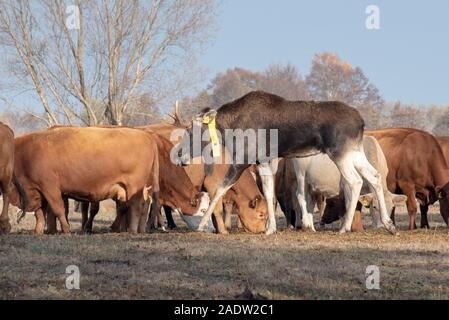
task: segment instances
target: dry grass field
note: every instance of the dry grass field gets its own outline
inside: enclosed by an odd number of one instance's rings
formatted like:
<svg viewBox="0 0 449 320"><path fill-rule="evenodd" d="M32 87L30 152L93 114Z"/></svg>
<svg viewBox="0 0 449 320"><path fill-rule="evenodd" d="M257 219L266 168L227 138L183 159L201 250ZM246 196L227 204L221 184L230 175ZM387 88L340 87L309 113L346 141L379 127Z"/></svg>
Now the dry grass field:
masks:
<svg viewBox="0 0 449 320"><path fill-rule="evenodd" d="M255 235L238 232L226 236L188 232L182 221L178 220L179 230L165 233L159 232L136 236L125 234L111 234L107 232L113 218L112 208L108 206L97 216L93 235L77 235L80 225L80 214L72 212L70 219L74 235L33 236L34 216L29 214L20 225L14 224L12 234L0 237L0 299L230 299L239 298L247 287L256 297L271 299L448 299L449 295L449 233L435 207L429 217L434 230L407 231L407 217L403 207L397 217L400 230L398 236L392 236L383 230L368 230L364 233L337 235L338 223L316 233L291 230L285 230L285 224L282 214L277 215L280 231L274 236ZM365 286L365 270L368 265L377 265L380 269L380 290L367 290ZM66 270L67 265L78 265L81 275L80 290L69 290L65 288ZM368 226L370 219L365 215L365 221Z"/></svg>

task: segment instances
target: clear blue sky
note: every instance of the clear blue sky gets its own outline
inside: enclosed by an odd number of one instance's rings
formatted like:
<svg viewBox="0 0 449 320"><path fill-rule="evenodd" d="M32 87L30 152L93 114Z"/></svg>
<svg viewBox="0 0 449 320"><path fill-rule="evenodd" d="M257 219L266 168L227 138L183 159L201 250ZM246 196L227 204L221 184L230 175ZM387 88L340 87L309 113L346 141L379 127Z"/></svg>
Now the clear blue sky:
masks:
<svg viewBox="0 0 449 320"><path fill-rule="evenodd" d="M309 0L224 0L218 18L218 32L214 43L199 61L213 73L237 66L253 70L261 70L273 63L291 63L297 66L303 75L308 72L313 55L318 52L329 51L338 53L342 59L362 68L365 73L378 88L387 101L400 100L407 103L424 104L449 104L449 1L443 0L416 1L408 0ZM378 5L380 9L380 30L370 31L365 28L366 13L365 8L371 4Z"/></svg>

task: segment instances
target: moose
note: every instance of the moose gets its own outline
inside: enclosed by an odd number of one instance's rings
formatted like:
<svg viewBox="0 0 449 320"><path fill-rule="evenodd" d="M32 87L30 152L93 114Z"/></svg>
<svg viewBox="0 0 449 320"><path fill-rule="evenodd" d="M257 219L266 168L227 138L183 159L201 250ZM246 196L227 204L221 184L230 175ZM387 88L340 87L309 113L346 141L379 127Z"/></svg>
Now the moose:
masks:
<svg viewBox="0 0 449 320"><path fill-rule="evenodd" d="M394 234L396 230L387 212L382 185L381 176L368 161L364 153L362 140L364 131L364 121L357 110L341 102L333 101L290 101L276 95L260 91L253 91L236 100L221 106L218 110L205 109L193 118L191 127L186 130L181 143L176 151L178 164L187 165L193 158L204 155L203 150L211 150L215 154L218 132L224 137L227 130L239 131L253 130L257 133L261 130L277 132L277 154L272 155L250 154L248 146L255 146L258 151L260 144L270 145L271 135L264 137L257 135L256 141L247 141L244 151L244 161L233 161L227 171L198 227L198 231L204 231L215 207L221 198L236 182L244 170L251 165L249 159L254 159L262 182L263 192L268 204L268 216L266 234L276 233L276 225L274 205L274 180L270 162L278 157L288 158L301 157L324 153L334 162L341 174L346 206L346 211L340 231L344 233L351 231L351 226L364 178L374 191L380 206L381 221L387 230ZM225 148L233 160L237 155L237 148L230 148L226 143ZM198 133L208 133L210 141L193 136ZM213 170L213 164L204 164L209 167L208 171ZM200 148L193 143L200 140ZM219 141L221 148L223 143Z"/></svg>

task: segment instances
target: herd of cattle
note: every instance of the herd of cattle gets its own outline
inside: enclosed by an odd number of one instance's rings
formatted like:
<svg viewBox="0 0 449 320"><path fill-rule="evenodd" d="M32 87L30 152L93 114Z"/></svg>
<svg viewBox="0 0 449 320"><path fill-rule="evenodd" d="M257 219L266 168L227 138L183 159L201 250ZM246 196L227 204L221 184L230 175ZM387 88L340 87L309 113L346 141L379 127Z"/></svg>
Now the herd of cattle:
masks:
<svg viewBox="0 0 449 320"><path fill-rule="evenodd" d="M416 229L417 201L420 205L421 227L429 227L427 215L429 205L439 201L441 214L447 225L449 216L449 138L437 137L420 130L403 128L368 131L363 130L363 120L355 109L338 102L293 102L262 92L253 92L216 110L207 110L190 124L181 124L178 120L173 124L163 123L133 128L119 126L83 127L60 126L14 138L13 130L0 123L0 187L3 197L3 208L0 218L0 234L11 232L8 209L10 203L22 209L21 219L27 212L34 212L36 220L35 234L56 233L58 219L62 233L70 233L68 199L79 200L82 216L82 232L90 232L101 201L112 198L117 203L116 218L111 227L112 232L142 233L152 228L162 226L161 207L165 212L169 229L176 227L171 215L172 211L178 212L192 230L214 230L225 235L231 227L231 215L237 213L239 223L247 232L268 234L276 230L274 215L274 203L279 203L289 226L315 230L313 215L315 206L319 207L321 224L327 224L343 217L341 232L361 230L361 206L369 206L374 228L383 226L394 233L394 211L397 204L406 201L409 217L409 229ZM207 127L201 119L213 117L217 130L240 128L274 128L279 130L279 158L266 163L238 165L214 164L211 171L203 164L190 164L183 166L172 162L171 153L175 143L186 141L170 141L171 133L180 127L186 130L185 140L194 126ZM184 164L186 155L180 155ZM268 167L272 175L266 174Z"/></svg>

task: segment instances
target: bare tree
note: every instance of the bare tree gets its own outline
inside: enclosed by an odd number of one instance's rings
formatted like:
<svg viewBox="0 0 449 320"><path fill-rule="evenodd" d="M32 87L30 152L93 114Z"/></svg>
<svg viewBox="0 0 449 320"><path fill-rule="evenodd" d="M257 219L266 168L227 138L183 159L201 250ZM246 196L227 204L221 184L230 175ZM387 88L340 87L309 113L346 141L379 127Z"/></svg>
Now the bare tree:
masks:
<svg viewBox="0 0 449 320"><path fill-rule="evenodd" d="M27 80L34 88L46 113L48 125L62 122L94 125L103 121L113 124L122 124L128 111L145 93L157 97L160 93L161 78L176 78L177 69L186 68L211 35L210 31L215 19L216 0L153 0L149 1L109 0L76 0L73 7L73 1L59 0L43 0L39 2L24 0L11 1L0 0L0 40L7 50L7 56L12 62L10 72L20 81Z"/></svg>

